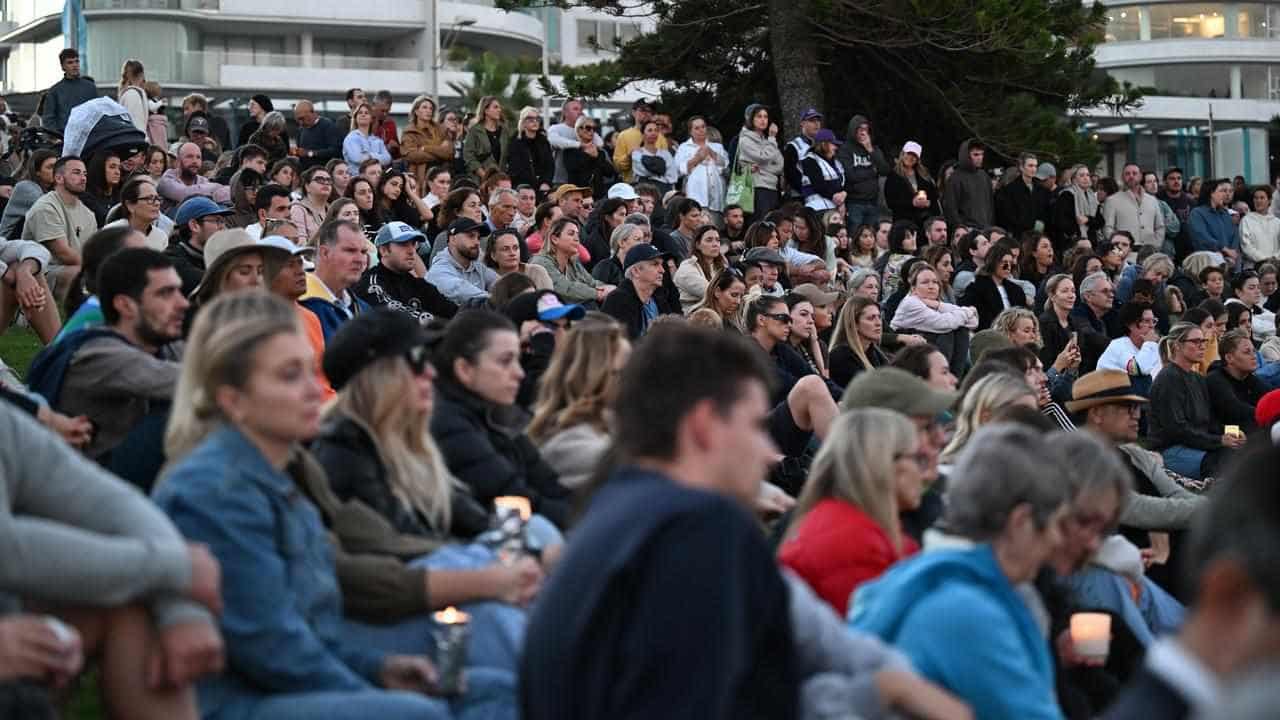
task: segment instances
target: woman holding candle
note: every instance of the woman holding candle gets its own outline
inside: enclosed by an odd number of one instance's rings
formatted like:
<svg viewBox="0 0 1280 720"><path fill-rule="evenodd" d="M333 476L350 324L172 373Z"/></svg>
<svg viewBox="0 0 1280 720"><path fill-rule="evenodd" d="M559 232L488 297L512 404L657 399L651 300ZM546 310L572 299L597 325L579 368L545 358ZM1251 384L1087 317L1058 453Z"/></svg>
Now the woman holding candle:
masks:
<svg viewBox="0 0 1280 720"><path fill-rule="evenodd" d="M892 564L919 551L915 542L901 532L898 513L918 508L923 488L921 456L914 426L906 417L889 410L870 408L846 412L837 418L815 459L795 509L792 531L778 552L780 562L800 575L839 615L845 616L851 594L860 584L878 577Z"/></svg>
<svg viewBox="0 0 1280 720"><path fill-rule="evenodd" d="M926 542L926 553L890 568L881 578L861 587L854 596L848 622L853 628L874 633L904 652L923 676L960 696L980 718L1062 718L1055 694L1053 662L1046 639L1018 586L1031 581L1061 544L1061 524L1069 504L1060 464L1045 459L1060 457L1049 437L1019 426L1000 424L978 431L949 476L945 525L951 536L941 541L945 546L928 552L934 538Z"/></svg>
<svg viewBox="0 0 1280 720"><path fill-rule="evenodd" d="M206 307L193 327L166 437L166 450L172 464L155 490L155 500L188 540L207 544L219 562L226 591L220 623L228 655L224 674L201 681L197 691L202 717L222 719L360 718L377 717L450 718L448 705L420 694L432 685L436 671L426 657L390 654L352 646L341 639L341 596L326 532L313 505L298 496L288 471L300 444L318 431L321 399L310 345L299 327L295 310L286 301L254 291L223 296Z"/></svg>

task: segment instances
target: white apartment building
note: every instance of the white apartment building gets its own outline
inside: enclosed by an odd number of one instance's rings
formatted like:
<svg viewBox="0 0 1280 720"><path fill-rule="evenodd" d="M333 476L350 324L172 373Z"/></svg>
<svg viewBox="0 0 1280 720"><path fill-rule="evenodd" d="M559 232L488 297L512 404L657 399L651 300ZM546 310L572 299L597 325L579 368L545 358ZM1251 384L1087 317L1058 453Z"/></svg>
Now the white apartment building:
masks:
<svg viewBox="0 0 1280 720"><path fill-rule="evenodd" d="M1158 171L1177 164L1191 176L1244 176L1249 183L1269 183L1280 168L1275 155L1280 138L1270 120L1280 114L1280 2L1169 2L1162 0L1102 0L1108 16L1105 39L1094 52L1097 65L1116 79L1151 89L1139 111L1119 117L1104 109L1094 110L1087 126L1107 149L1106 171L1118 174L1122 164L1131 160ZM1213 146L1210 154L1209 114L1213 115Z"/></svg>
<svg viewBox="0 0 1280 720"><path fill-rule="evenodd" d="M586 10L543 9L509 13L496 8L490 0L112 0L81 0L87 35L81 54L85 73L93 77L105 94L117 85L123 59L141 59L149 78L159 81L170 99L198 90L220 102L240 106L257 91L285 100L303 97L329 101L328 109L346 111L342 98L349 87L391 91L397 100L396 111L405 112L412 97L436 90L446 102L452 94L449 82L470 82L470 75L448 57L464 48L475 56L487 50L508 57L539 59L545 51L550 63L585 64L612 56L615 44L652 28L652 21L611 16ZM19 105L61 78L56 54L68 44L63 34L63 0L0 0L0 89Z"/></svg>

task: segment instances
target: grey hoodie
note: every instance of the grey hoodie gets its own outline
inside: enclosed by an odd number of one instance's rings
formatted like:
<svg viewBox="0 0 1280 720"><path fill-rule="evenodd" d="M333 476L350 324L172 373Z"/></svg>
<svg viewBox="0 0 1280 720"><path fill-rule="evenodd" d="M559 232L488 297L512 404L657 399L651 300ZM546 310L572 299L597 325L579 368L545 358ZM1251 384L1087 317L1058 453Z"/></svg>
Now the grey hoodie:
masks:
<svg viewBox="0 0 1280 720"><path fill-rule="evenodd" d="M990 177L981 167L974 167L969 158L970 139L961 143L958 155L958 163L953 174L946 180L943 201L943 206L949 228L954 228L961 224L974 229L985 229L993 223L993 191Z"/></svg>

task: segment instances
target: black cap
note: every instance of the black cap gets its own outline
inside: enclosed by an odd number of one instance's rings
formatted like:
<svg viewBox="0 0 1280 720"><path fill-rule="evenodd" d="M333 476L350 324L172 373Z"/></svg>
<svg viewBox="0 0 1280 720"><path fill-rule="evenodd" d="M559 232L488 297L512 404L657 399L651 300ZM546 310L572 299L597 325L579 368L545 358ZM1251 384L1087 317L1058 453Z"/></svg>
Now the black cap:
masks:
<svg viewBox="0 0 1280 720"><path fill-rule="evenodd" d="M664 259L670 257L670 255L662 252L652 245L648 243L638 243L627 251L624 260L624 271L639 263L657 259Z"/></svg>
<svg viewBox="0 0 1280 720"><path fill-rule="evenodd" d="M439 334L430 332L411 316L388 308L378 308L358 315L343 324L327 342L323 358L323 370L333 388L338 390L366 367L379 359L404 354L417 347L432 347L439 339Z"/></svg>
<svg viewBox="0 0 1280 720"><path fill-rule="evenodd" d="M462 217L453 221L448 227L447 231L450 238L460 233L476 232L480 238L488 236L490 231L487 225L475 221L469 218Z"/></svg>

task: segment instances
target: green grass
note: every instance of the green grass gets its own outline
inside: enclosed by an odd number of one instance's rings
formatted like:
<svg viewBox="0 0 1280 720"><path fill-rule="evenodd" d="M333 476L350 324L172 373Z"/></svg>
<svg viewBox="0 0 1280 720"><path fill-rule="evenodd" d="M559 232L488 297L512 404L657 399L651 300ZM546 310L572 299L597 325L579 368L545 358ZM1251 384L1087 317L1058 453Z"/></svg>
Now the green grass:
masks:
<svg viewBox="0 0 1280 720"><path fill-rule="evenodd" d="M7 332L0 335L0 357L24 379L31 361L42 347L37 337L30 329L14 327Z"/></svg>

